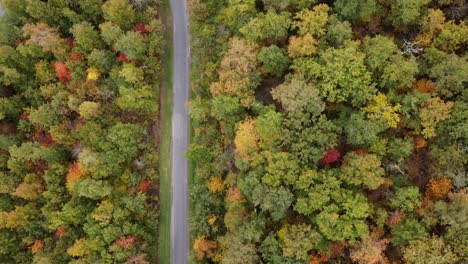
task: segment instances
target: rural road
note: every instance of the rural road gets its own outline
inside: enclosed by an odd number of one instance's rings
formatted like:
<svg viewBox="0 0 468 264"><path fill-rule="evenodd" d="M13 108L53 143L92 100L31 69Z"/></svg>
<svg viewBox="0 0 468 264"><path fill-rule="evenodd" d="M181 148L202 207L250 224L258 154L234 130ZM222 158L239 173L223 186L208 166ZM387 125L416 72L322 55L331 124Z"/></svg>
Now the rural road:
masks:
<svg viewBox="0 0 468 264"><path fill-rule="evenodd" d="M173 48L174 52L173 73L173 102L172 125L172 171L171 182L172 188L171 221L171 264L184 264L188 263L188 250L189 246L188 225L188 162L184 154L188 150L189 124L188 109L187 105L189 93L189 72L190 50L187 3L186 0L170 0L173 23Z"/></svg>

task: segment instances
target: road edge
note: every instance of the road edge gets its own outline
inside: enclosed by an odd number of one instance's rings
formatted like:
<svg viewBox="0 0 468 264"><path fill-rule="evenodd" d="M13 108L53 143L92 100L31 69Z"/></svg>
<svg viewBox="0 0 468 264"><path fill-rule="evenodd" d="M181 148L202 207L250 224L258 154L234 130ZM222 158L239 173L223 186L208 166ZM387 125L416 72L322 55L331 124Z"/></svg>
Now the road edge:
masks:
<svg viewBox="0 0 468 264"><path fill-rule="evenodd" d="M160 6L160 10L164 31L165 41L164 54L162 60L161 101L160 100L161 109L160 118L161 122L160 161L160 205L159 234L158 242L159 248L159 264L170 264L171 260L171 192L172 138L172 107L173 85L173 36L172 19L169 0L163 0Z"/></svg>

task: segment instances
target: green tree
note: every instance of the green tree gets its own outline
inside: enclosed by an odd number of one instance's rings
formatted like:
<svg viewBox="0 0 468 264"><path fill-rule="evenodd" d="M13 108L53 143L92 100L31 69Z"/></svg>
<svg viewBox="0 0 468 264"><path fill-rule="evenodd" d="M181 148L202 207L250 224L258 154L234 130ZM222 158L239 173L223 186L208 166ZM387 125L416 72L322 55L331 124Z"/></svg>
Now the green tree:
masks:
<svg viewBox="0 0 468 264"><path fill-rule="evenodd" d="M262 210L270 213L273 220L277 221L281 219L285 214L287 209L289 208L293 201L294 197L293 195L288 189L281 186L277 188L271 187L264 185L259 184L254 188L252 195L252 201L254 205L259 206Z"/></svg>
<svg viewBox="0 0 468 264"><path fill-rule="evenodd" d="M114 47L116 50L124 53L128 59L133 60L139 60L144 59L147 49L147 45L144 37L139 32L130 31L118 38L114 45Z"/></svg>
<svg viewBox="0 0 468 264"><path fill-rule="evenodd" d="M420 20L423 14L425 7L431 0L397 0L391 4L391 8L389 16L391 20L393 26L397 29L402 26L406 26L410 25L415 24Z"/></svg>
<svg viewBox="0 0 468 264"><path fill-rule="evenodd" d="M133 88L119 87L119 97L115 99L117 104L122 110L131 111L137 113L150 114L154 114L158 112L157 96L157 92L150 87L145 85L141 88Z"/></svg>
<svg viewBox="0 0 468 264"><path fill-rule="evenodd" d="M419 190L419 188L414 186L409 186L411 187L399 188L397 189L393 197L390 202L392 207L395 208L399 208L406 212L411 212L416 208L421 206L421 200Z"/></svg>
<svg viewBox="0 0 468 264"><path fill-rule="evenodd" d="M127 0L110 0L105 2L102 6L102 10L103 12L104 18L119 26L123 29L129 29L135 21L136 16L135 11Z"/></svg>
<svg viewBox="0 0 468 264"><path fill-rule="evenodd" d="M361 105L372 97L375 93L376 89L371 79L371 75L367 70L364 64L365 55L359 51L356 42L347 42L344 48L339 49L330 48L325 51L321 56L319 61L320 65L317 72L313 74L317 77L319 83L322 96L331 102L342 102L346 101L355 106Z"/></svg>
<svg viewBox="0 0 468 264"><path fill-rule="evenodd" d="M144 71L140 68L136 66L132 63L127 63L122 66L122 68L119 73L119 76L124 78L126 82L133 84L136 84L140 83L144 81Z"/></svg>
<svg viewBox="0 0 468 264"><path fill-rule="evenodd" d="M349 118L344 120L344 131L346 135L347 142L353 145L362 147L367 148L379 138L379 133L384 132L386 126L380 121L366 119L362 113L353 113Z"/></svg>
<svg viewBox="0 0 468 264"><path fill-rule="evenodd" d="M117 155L124 161L132 161L136 156L140 148L144 138L145 132L142 126L137 124L130 124L118 123L109 129L106 136L109 144L102 145L103 149L108 151L113 154Z"/></svg>
<svg viewBox="0 0 468 264"><path fill-rule="evenodd" d="M115 58L113 53L107 50L98 49L94 49L87 57L89 66L97 68L101 73L106 73L110 71L114 65Z"/></svg>
<svg viewBox="0 0 468 264"><path fill-rule="evenodd" d="M379 6L377 1L373 0L366 0L362 1L358 0L337 0L334 5L337 12L340 16L354 23L361 21L366 22L370 22L373 17L378 15L379 11Z"/></svg>
<svg viewBox="0 0 468 264"><path fill-rule="evenodd" d="M288 144L293 152L300 160L301 164L309 166L316 166L325 153L325 150L335 147L338 134L340 132L340 128L331 121L326 119L325 114L318 117L307 118L307 116L301 119L285 120L287 130L286 128L285 132L284 143Z"/></svg>
<svg viewBox="0 0 468 264"><path fill-rule="evenodd" d="M271 92L273 99L278 100L287 114L293 118L300 118L312 116L313 117L319 116L325 108L325 103L319 98L319 91L313 83L309 83L297 77L293 77L277 87Z"/></svg>
<svg viewBox="0 0 468 264"><path fill-rule="evenodd" d="M468 62L466 57L460 57L455 54L449 54L441 53L439 58L432 58L431 50L424 55L430 64L430 67L428 71L430 77L434 79L437 89L440 94L449 98L459 96L465 100L468 98L468 94L465 88L468 81L467 75L465 74L468 70Z"/></svg>
<svg viewBox="0 0 468 264"><path fill-rule="evenodd" d="M242 240L245 241L251 242L256 242L256 243L260 242L263 235L266 229L266 219L262 215L252 214L251 219L248 221L244 221L241 225L239 229L239 234Z"/></svg>
<svg viewBox="0 0 468 264"><path fill-rule="evenodd" d="M247 39L257 41L271 40L276 42L282 40L286 38L288 34L288 31L291 25L291 14L287 12L277 13L270 9L267 13L259 13L256 17L252 19L239 30Z"/></svg>
<svg viewBox="0 0 468 264"><path fill-rule="evenodd" d="M393 39L389 37L380 35L377 35L373 37L366 37L364 40L363 52L364 50L366 57L365 61L369 68L372 72L381 73L385 70L385 66L389 63L390 59L394 56L399 52L398 48Z"/></svg>
<svg viewBox="0 0 468 264"><path fill-rule="evenodd" d="M285 51L275 45L267 47L263 47L260 51L257 58L262 63L263 69L266 73L269 73L277 77L281 77L288 68L290 62L288 57Z"/></svg>
<svg viewBox="0 0 468 264"><path fill-rule="evenodd" d="M407 245L409 241L418 239L428 236L425 227L414 218L407 218L396 226L391 229L392 239L391 241L394 245L403 247Z"/></svg>
<svg viewBox="0 0 468 264"><path fill-rule="evenodd" d="M332 193L335 203L325 206L315 219L320 231L327 239L335 241L348 241L352 244L358 239L362 239L368 236L369 231L365 220L369 215L371 211L371 208L366 199L361 193L356 193L346 190Z"/></svg>
<svg viewBox="0 0 468 264"><path fill-rule="evenodd" d="M231 28L235 32L236 32L251 19L254 18L257 12L254 0L229 0L226 7L221 10L218 17L219 20Z"/></svg>
<svg viewBox="0 0 468 264"><path fill-rule="evenodd" d="M326 31L327 31L326 36L326 38L329 44L336 47L342 46L346 41L351 40L352 36L352 29L351 24L347 21L340 21L335 15L331 15L329 19Z"/></svg>
<svg viewBox="0 0 468 264"><path fill-rule="evenodd" d="M288 257L283 256L283 253L279 243L273 234L269 234L266 238L262 243L259 248L259 250L263 258L263 259L267 261L267 263L278 264L296 264L303 263L303 261L299 260L295 260L294 258Z"/></svg>
<svg viewBox="0 0 468 264"><path fill-rule="evenodd" d="M416 79L416 77L419 71L417 63L415 57L411 56L409 58L405 58L399 54L393 56L390 61L385 67L381 77L380 84L383 87L390 89L407 88L412 86Z"/></svg>
<svg viewBox="0 0 468 264"><path fill-rule="evenodd" d="M267 164L265 168L265 174L262 178L262 182L270 186L277 187L282 184L294 184L298 177L300 171L297 159L291 154L287 152L272 152L266 151L262 153L265 157Z"/></svg>
<svg viewBox="0 0 468 264"><path fill-rule="evenodd" d="M403 257L407 263L414 264L444 264L457 263L460 259L454 254L452 249L450 246L445 244L442 238L435 236L419 239L410 241L409 245L403 249Z"/></svg>
<svg viewBox="0 0 468 264"><path fill-rule="evenodd" d="M211 114L218 120L224 122L226 126L225 131L226 135L234 136L235 126L237 123L245 117L245 111L238 98L221 95L213 97L212 102L211 109Z"/></svg>
<svg viewBox="0 0 468 264"><path fill-rule="evenodd" d="M386 157L392 161L400 162L404 160L409 157L412 153L414 145L413 139L409 138L394 138L389 141L389 142L387 146Z"/></svg>
<svg viewBox="0 0 468 264"><path fill-rule="evenodd" d="M346 183L359 186L362 185L369 189L375 189L379 186L384 182L384 171L381 165L381 161L376 155L372 154L368 154L360 155L355 152L350 152L345 156L343 164L341 168L341 176Z"/></svg>
<svg viewBox="0 0 468 264"><path fill-rule="evenodd" d="M468 228L466 224L466 216L468 212L468 194L462 190L456 193L449 194L449 202L441 201L436 202L434 206L434 210L441 224L447 229L447 233L444 235L444 239L452 248L457 255L461 257L466 257L466 253L468 249Z"/></svg>
<svg viewBox="0 0 468 264"><path fill-rule="evenodd" d="M255 245L250 243L243 243L237 235L229 233L224 236L219 238L219 241L225 249L222 259L220 263L223 264L255 264L259 262L259 258L256 252Z"/></svg>
<svg viewBox="0 0 468 264"><path fill-rule="evenodd" d="M107 182L100 180L86 179L84 179L77 183L77 193L79 197L84 197L89 198L95 200L99 200L110 195L111 195L112 189L108 182Z"/></svg>
<svg viewBox="0 0 468 264"><path fill-rule="evenodd" d="M120 37L123 33L121 28L118 26L108 21L99 25L99 30L100 28L101 35L106 44L111 45L113 45Z"/></svg>
<svg viewBox="0 0 468 264"><path fill-rule="evenodd" d="M84 54L92 53L93 49L98 49L102 47L102 44L99 33L95 30L92 24L88 22L82 22L78 24L75 24L70 31L74 37L74 48L75 50Z"/></svg>
<svg viewBox="0 0 468 264"><path fill-rule="evenodd" d="M283 118L281 113L277 112L272 109L270 109L257 117L256 122L256 130L259 135L264 141L268 141L276 136L280 133Z"/></svg>
<svg viewBox="0 0 468 264"><path fill-rule="evenodd" d="M295 258L299 260L308 260L309 256L308 252L316 248L322 239L321 235L316 231L312 229L310 225L304 224L297 225L292 225L287 227L287 231L283 240L283 255L287 257L291 257Z"/></svg>
<svg viewBox="0 0 468 264"><path fill-rule="evenodd" d="M102 0L79 0L78 3L82 12L86 14L90 20L92 20L96 22L100 21L102 18L102 12L101 8L102 4Z"/></svg>

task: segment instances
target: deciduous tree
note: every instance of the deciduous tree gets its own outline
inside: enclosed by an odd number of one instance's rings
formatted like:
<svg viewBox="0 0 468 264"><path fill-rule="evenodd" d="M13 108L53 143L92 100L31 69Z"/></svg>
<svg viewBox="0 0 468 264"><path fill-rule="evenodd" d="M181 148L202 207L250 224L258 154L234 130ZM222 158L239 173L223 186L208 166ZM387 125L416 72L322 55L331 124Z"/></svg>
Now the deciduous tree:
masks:
<svg viewBox="0 0 468 264"><path fill-rule="evenodd" d="M419 116L421 119L421 123L423 127L422 135L426 138L431 138L436 136L436 127L438 123L451 117L451 110L454 104L453 102L448 102L446 103L438 97L435 97L428 100L420 111Z"/></svg>
<svg viewBox="0 0 468 264"><path fill-rule="evenodd" d="M368 154L360 155L355 152L350 152L345 156L343 164L341 168L341 176L346 183L354 185L363 185L369 189L375 189L384 182L384 171L381 165L381 161L376 155L372 154Z"/></svg>
<svg viewBox="0 0 468 264"><path fill-rule="evenodd" d="M287 12L276 13L274 10L271 9L265 13L259 13L256 17L252 19L239 30L247 39L257 41L262 41L269 40L275 42L285 39L287 37L288 31L291 25L291 14Z"/></svg>

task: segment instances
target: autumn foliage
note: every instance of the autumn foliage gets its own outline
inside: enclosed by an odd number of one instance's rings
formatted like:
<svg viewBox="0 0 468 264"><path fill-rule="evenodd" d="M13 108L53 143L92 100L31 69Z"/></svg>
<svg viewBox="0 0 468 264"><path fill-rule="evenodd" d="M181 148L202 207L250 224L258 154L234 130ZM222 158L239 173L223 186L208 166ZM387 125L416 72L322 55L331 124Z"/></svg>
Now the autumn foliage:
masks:
<svg viewBox="0 0 468 264"><path fill-rule="evenodd" d="M361 242L357 244L354 248L351 253L351 258L354 262L362 264L385 264L390 262L385 255L385 251L387 247L390 242L388 239L380 239L380 235L377 231L373 231L368 238Z"/></svg>
<svg viewBox="0 0 468 264"><path fill-rule="evenodd" d="M426 93L431 94L437 91L435 86L434 86L430 81L423 79L416 81L416 90L422 93Z"/></svg>
<svg viewBox="0 0 468 264"><path fill-rule="evenodd" d="M208 188L210 192L215 193L220 192L224 190L224 181L219 177L211 177L208 182Z"/></svg>
<svg viewBox="0 0 468 264"><path fill-rule="evenodd" d="M139 33L145 34L149 32L147 29L145 24L143 23L138 23L135 25L135 29L137 32L141 32Z"/></svg>
<svg viewBox="0 0 468 264"><path fill-rule="evenodd" d="M236 152L243 160L247 161L251 159L254 152L258 150L258 146L259 136L256 131L255 125L256 121L252 119L248 119L241 123L240 123L237 129L235 140L234 142L236 147Z"/></svg>
<svg viewBox="0 0 468 264"><path fill-rule="evenodd" d="M241 190L237 187L232 187L228 189L227 192L226 198L229 203L233 203L240 202L244 199L244 195L243 197Z"/></svg>
<svg viewBox="0 0 468 264"><path fill-rule="evenodd" d="M149 180L145 179L146 180L143 180L139 183L138 188L140 191L144 192L148 192L151 186L151 182Z"/></svg>
<svg viewBox="0 0 468 264"><path fill-rule="evenodd" d="M84 176L84 174L80 168L79 162L78 164L77 162L69 166L68 172L66 178L67 189L72 190L74 186L75 181L76 181Z"/></svg>
<svg viewBox="0 0 468 264"><path fill-rule="evenodd" d="M69 58L69 60L74 62L82 60L83 57L81 53L77 52L72 52Z"/></svg>
<svg viewBox="0 0 468 264"><path fill-rule="evenodd" d="M33 142L34 141L38 142L42 145L40 146L47 147L52 146L57 144L57 142L53 139L51 134L44 131L39 127L36 127L36 129L34 133L31 138Z"/></svg>
<svg viewBox="0 0 468 264"><path fill-rule="evenodd" d="M66 231L65 227L62 226L58 228L57 229L54 234L54 237L58 239L60 239L65 235Z"/></svg>
<svg viewBox="0 0 468 264"><path fill-rule="evenodd" d="M54 69L55 67L56 74L59 80L64 83L69 82L71 79L71 72L68 68L66 64L63 62L55 62L54 65Z"/></svg>
<svg viewBox="0 0 468 264"><path fill-rule="evenodd" d="M126 54L122 52L120 52L118 58L117 56L117 61L122 62L127 62L128 60Z"/></svg>
<svg viewBox="0 0 468 264"><path fill-rule="evenodd" d="M216 255L214 251L218 246L216 242L208 240L205 236L201 236L196 239L193 246L193 250L195 251L196 257L198 260L202 260L206 257L208 258L212 258Z"/></svg>
<svg viewBox="0 0 468 264"><path fill-rule="evenodd" d="M122 236L117 240L116 240L115 244L120 247L127 249L132 249L130 248L134 247L138 240L139 239L135 236Z"/></svg>
<svg viewBox="0 0 468 264"><path fill-rule="evenodd" d="M38 252L43 248L44 244L42 240L35 240L35 241L31 248L31 252L32 254L36 254Z"/></svg>
<svg viewBox="0 0 468 264"><path fill-rule="evenodd" d="M325 155L321 158L321 162L324 164L330 164L336 162L339 158L341 154L335 149L330 149L326 151Z"/></svg>
<svg viewBox="0 0 468 264"><path fill-rule="evenodd" d="M442 177L440 178L431 178L427 186L426 195L435 199L444 199L453 188L452 182L446 177Z"/></svg>

